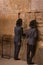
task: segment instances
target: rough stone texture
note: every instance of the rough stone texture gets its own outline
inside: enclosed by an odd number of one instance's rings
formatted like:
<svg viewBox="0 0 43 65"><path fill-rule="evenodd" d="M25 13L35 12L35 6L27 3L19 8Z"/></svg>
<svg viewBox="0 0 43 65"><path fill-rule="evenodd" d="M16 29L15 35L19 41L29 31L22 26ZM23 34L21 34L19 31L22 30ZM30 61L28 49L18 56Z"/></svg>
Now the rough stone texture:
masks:
<svg viewBox="0 0 43 65"><path fill-rule="evenodd" d="M43 3L42 2L43 2L43 0L40 0L40 1L39 0L36 0L34 1L34 0L25 0L26 1L22 0L22 3L21 0L4 0L4 1L3 0L0 0L0 29L1 31L0 31L0 34L11 34L12 35L13 34L14 35L13 29L14 30L15 24L16 24L16 21L18 17L18 14L19 12L21 13L20 16L23 20L24 23L23 24L25 30L28 27L28 24L27 24L31 19L35 19L35 14L34 13L25 13L30 11L31 12L33 8L33 12L34 12L34 6L35 6L35 8L37 8L37 6L39 11L42 10L43 11ZM37 13L37 15L40 15L41 14L41 16L43 18L43 13L41 13L39 14ZM34 4L32 5L32 4ZM38 4L38 6L37 5ZM39 4L41 4L39 5ZM31 6L33 6L31 7ZM35 5L34 5L35 4ZM36 10L36 9L35 9ZM37 17L37 16L36 16ZM43 20L42 20L43 21ZM8 31L9 30L9 31Z"/></svg>
<svg viewBox="0 0 43 65"><path fill-rule="evenodd" d="M43 11L43 0L34 0L36 1L32 0L31 1L31 10L42 11Z"/></svg>
<svg viewBox="0 0 43 65"><path fill-rule="evenodd" d="M24 33L27 29L31 20L36 19L38 23L38 29L39 29L39 33L41 34L39 36L40 37L40 41L38 42L38 46L37 46L37 52L36 52L35 58L33 59L36 63L39 63L40 62L40 65L42 65L43 64L43 61L42 61L43 60L43 50L42 49L43 49L43 1L42 0L39 1L39 0L26 0L24 1L24 0L22 0L22 3L21 0L4 0L4 1L3 0L0 0L0 35L2 35L3 36L3 34L5 34L9 36L10 35L14 36L14 28L16 24L16 21L18 19L18 14L20 12L20 16L23 19L23 28L24 28ZM26 45L26 38L25 39L22 39L22 46L21 47L20 53L19 56L22 60L26 60L26 49L27 49L27 45ZM13 42L14 40L12 40L12 42L11 42L11 54L10 54L11 57L14 57L14 43ZM9 49L4 49L4 53L9 53L10 50ZM2 47L1 47L2 42L0 42L0 56L2 52ZM5 45L4 45L4 48L7 48L10 47L10 46L6 47L7 46L6 43L4 42ZM38 9L38 11L42 11L40 13L34 13L34 11L36 11L37 12L37 9ZM36 4L35 6L33 5L33 3ZM29 13L29 11L31 12L32 11L32 13ZM35 10L34 10L34 7L35 7ZM0 40L1 40L1 37L0 37ZM38 7L37 5L39 5ZM38 2L37 2L38 1ZM40 5L39 5L40 4ZM12 38L13 39L13 38ZM6 50L6 51L5 51Z"/></svg>

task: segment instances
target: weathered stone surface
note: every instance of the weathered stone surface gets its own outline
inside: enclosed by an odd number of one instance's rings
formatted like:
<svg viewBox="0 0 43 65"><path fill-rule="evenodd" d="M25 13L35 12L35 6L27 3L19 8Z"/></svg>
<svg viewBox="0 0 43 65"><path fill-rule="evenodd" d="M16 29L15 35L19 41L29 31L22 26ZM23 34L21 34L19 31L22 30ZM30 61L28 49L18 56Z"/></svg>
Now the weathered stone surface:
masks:
<svg viewBox="0 0 43 65"><path fill-rule="evenodd" d="M24 28L24 32L28 29L28 27L31 20L36 19L38 23L38 29L39 29L39 33L41 34L39 36L40 36L41 40L38 42L37 51L35 56L35 58L34 58L35 60L33 61L42 63L42 61L40 62L40 60L43 60L43 55L42 54L43 54L42 52L42 49L43 49L43 3L42 3L43 1L42 0L39 1L39 0L26 0L24 1L24 0L21 1L21 0L5 0L3 1L3 0L0 0L0 35L6 34L6 35L13 35L14 36L14 28L16 24L16 21L18 19L18 14L20 12L20 18L22 18L23 21L23 28ZM19 56L22 60L26 60L27 42L26 42L26 38L25 39L22 39L22 46L21 47L20 53ZM11 54L10 55L11 57L14 57L14 42L13 41L11 42ZM10 46L6 47L7 45L4 43L5 45L4 45L4 53L8 53L8 55L10 50L9 49ZM37 12L37 11L42 11L38 13L34 13L35 10ZM1 51L3 51L1 50L1 45L0 45L0 54L1 54ZM29 11L31 12L32 11L32 13L29 13ZM5 49L5 48L8 48L8 49ZM39 48L42 48L41 50ZM35 6L33 5L36 4ZM0 44L3 43L2 42ZM35 3L33 4L33 3ZM39 5L40 4L40 5ZM38 6L37 5L38 5ZM1 38L1 37L0 37ZM6 50L6 51L5 51ZM41 55L42 55L42 56Z"/></svg>

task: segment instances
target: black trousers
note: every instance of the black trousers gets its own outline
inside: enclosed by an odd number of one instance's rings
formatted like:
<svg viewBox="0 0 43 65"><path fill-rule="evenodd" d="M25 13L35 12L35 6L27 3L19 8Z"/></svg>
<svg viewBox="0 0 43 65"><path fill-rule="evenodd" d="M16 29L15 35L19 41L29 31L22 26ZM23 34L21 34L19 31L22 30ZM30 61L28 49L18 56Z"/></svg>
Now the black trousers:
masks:
<svg viewBox="0 0 43 65"><path fill-rule="evenodd" d="M16 42L14 45L15 46L14 55L14 59L18 59L19 53L20 52L21 44L19 46Z"/></svg>
<svg viewBox="0 0 43 65"><path fill-rule="evenodd" d="M31 45L27 44L27 63L31 63L33 58L35 54L35 49L36 51L35 45Z"/></svg>

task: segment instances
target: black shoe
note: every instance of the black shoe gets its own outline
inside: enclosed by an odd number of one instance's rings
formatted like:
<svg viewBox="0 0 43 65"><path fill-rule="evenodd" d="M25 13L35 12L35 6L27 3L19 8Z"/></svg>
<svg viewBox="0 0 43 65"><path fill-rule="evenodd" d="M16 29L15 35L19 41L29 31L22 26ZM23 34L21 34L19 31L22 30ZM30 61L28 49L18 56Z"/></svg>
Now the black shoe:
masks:
<svg viewBox="0 0 43 65"><path fill-rule="evenodd" d="M16 60L21 60L18 58L13 58Z"/></svg>
<svg viewBox="0 0 43 65"><path fill-rule="evenodd" d="M34 64L34 62L27 62L27 64Z"/></svg>
<svg viewBox="0 0 43 65"><path fill-rule="evenodd" d="M34 62L30 62L32 63L28 63L30 64L34 64Z"/></svg>
<svg viewBox="0 0 43 65"><path fill-rule="evenodd" d="M18 60L20 60L20 58L15 59Z"/></svg>

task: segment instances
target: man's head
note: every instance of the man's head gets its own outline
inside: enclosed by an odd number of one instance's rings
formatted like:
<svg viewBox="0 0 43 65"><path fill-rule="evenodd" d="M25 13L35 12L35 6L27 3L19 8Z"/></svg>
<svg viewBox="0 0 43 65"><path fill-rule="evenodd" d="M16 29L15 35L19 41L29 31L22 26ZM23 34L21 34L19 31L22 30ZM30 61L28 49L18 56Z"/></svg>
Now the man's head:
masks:
<svg viewBox="0 0 43 65"><path fill-rule="evenodd" d="M19 18L16 23L17 26L21 26L22 24L22 20L23 19Z"/></svg>
<svg viewBox="0 0 43 65"><path fill-rule="evenodd" d="M29 26L32 28L37 27L37 23L36 20L32 20L32 22L31 20Z"/></svg>

